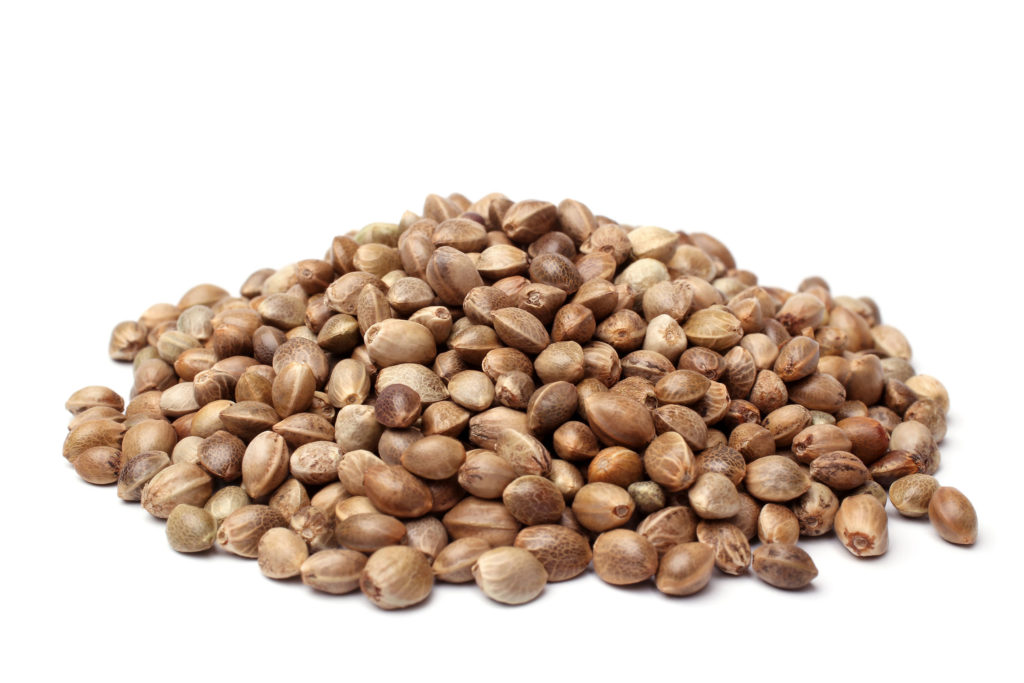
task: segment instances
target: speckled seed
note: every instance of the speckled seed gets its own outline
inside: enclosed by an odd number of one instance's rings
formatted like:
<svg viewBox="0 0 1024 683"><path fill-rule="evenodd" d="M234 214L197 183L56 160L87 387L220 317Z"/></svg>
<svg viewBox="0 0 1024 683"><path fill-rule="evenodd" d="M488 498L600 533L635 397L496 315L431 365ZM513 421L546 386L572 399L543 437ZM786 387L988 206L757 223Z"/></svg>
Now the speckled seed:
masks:
<svg viewBox="0 0 1024 683"><path fill-rule="evenodd" d="M593 556L594 568L599 577L606 582L615 585L627 585L645 581L656 573L658 566L658 554L653 544L637 532L625 529L615 529L601 534L594 543Z"/></svg>
<svg viewBox="0 0 1024 683"><path fill-rule="evenodd" d="M504 604L515 605L526 603L539 596L548 580L548 575L542 563L530 552L521 548L507 546L489 550L480 555L471 570L474 579L483 592L491 599Z"/></svg>
<svg viewBox="0 0 1024 683"><path fill-rule="evenodd" d="M929 504L928 513L932 525L943 539L952 543L964 545L970 545L976 542L978 530L978 524L977 515L972 504L959 490L953 487L941 487L932 494Z"/></svg>
<svg viewBox="0 0 1024 683"><path fill-rule="evenodd" d="M396 383L388 386L379 393L374 406L375 416L378 422L386 427L399 429L409 427L420 417L422 404L420 396L411 388L402 384Z"/></svg>
<svg viewBox="0 0 1024 683"><path fill-rule="evenodd" d="M165 529L168 541L171 547L178 552L202 552L212 547L215 539L217 528L217 522L209 512L202 508L186 504L182 504L175 507L167 518L167 524Z"/></svg>
<svg viewBox="0 0 1024 683"><path fill-rule="evenodd" d="M144 487L157 473L171 464L170 459L166 453L161 451L147 451L131 458L123 465L118 478L117 491L119 498L129 501L140 501Z"/></svg>
<svg viewBox="0 0 1024 683"><path fill-rule="evenodd" d="M87 482L100 485L110 484L118 481L122 460L122 452L115 448L106 446L96 446L85 450L78 454L73 461L73 465L77 473Z"/></svg>
<svg viewBox="0 0 1024 683"><path fill-rule="evenodd" d="M302 565L308 557L308 550L305 542L292 530L285 528L272 528L262 535L258 544L258 564L262 573L269 578L278 579L286 579L300 574Z"/></svg>
<svg viewBox="0 0 1024 683"><path fill-rule="evenodd" d="M683 490L693 483L698 473L694 456L690 447L682 435L673 431L668 431L655 438L644 451L643 466L649 478L671 492Z"/></svg>
<svg viewBox="0 0 1024 683"><path fill-rule="evenodd" d="M798 519L801 535L810 536L818 536L826 534L833 529L835 516L839 506L839 500L835 493L827 486L819 482L811 482L810 488L802 495L791 503L791 508Z"/></svg>
<svg viewBox="0 0 1024 683"><path fill-rule="evenodd" d="M399 609L420 603L428 597L433 587L433 573L425 555L417 550L404 546L389 546L375 551L367 561L359 580L360 588L373 604L383 609Z"/></svg>
<svg viewBox="0 0 1024 683"><path fill-rule="evenodd" d="M565 508L565 501L560 491L549 479L535 475L525 475L517 478L506 486L502 494L502 499L509 512L519 521L527 526L557 522Z"/></svg>
<svg viewBox="0 0 1024 683"><path fill-rule="evenodd" d="M924 474L912 474L898 479L890 486L889 497L897 511L904 516L913 518L922 517L928 513L930 501L933 495L940 487L938 482L934 477Z"/></svg>
<svg viewBox="0 0 1024 683"><path fill-rule="evenodd" d="M807 585L817 576L818 572L814 562L806 552L795 545L783 543L769 543L756 549L753 553L752 569L760 579L773 586L784 589L799 589Z"/></svg>
<svg viewBox="0 0 1024 683"><path fill-rule="evenodd" d="M231 513L221 522L217 535L217 542L226 550L242 557L253 558L258 557L258 543L263 534L271 528L282 527L286 525L287 521L280 513L266 505L247 505Z"/></svg>
<svg viewBox="0 0 1024 683"><path fill-rule="evenodd" d="M484 539L493 547L512 544L521 525L508 511L501 502L468 497L453 506L441 519L453 540L468 537L476 537Z"/></svg>
<svg viewBox="0 0 1024 683"><path fill-rule="evenodd" d="M686 596L696 593L706 586L710 580L712 571L715 565L715 549L710 545L699 542L687 542L672 546L661 558L656 577L656 587L663 593L675 596Z"/></svg>
<svg viewBox="0 0 1024 683"><path fill-rule="evenodd" d="M302 582L315 590L336 595L352 592L359 587L359 580L367 560L366 556L355 551L340 549L326 549L310 555L302 564L300 570Z"/></svg>

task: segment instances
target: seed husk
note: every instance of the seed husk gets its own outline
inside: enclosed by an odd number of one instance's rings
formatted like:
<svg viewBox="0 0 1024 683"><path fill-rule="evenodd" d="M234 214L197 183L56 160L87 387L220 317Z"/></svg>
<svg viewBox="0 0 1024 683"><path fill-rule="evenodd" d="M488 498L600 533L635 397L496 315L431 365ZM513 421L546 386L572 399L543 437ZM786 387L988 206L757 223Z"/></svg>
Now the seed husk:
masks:
<svg viewBox="0 0 1024 683"><path fill-rule="evenodd" d="M809 555L802 549L792 544L775 542L766 544L755 549L752 556L752 568L756 576L770 585L787 590L793 590L805 587L817 576L818 571Z"/></svg>

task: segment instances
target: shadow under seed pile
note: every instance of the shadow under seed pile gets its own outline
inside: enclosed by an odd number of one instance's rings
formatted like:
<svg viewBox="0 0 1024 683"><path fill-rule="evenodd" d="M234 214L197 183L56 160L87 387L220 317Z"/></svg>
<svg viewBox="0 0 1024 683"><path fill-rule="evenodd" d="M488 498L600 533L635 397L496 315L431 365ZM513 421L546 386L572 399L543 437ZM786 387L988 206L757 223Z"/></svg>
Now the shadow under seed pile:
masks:
<svg viewBox="0 0 1024 683"><path fill-rule="evenodd" d="M333 240L325 257L253 272L236 297L216 285L197 285L176 304L160 303L113 329L109 356L135 366L129 404L108 387L90 386L75 392L65 405L73 415L63 453L84 480L116 486L118 495L167 520L167 541L179 553L220 549L252 559L269 578L299 577L314 589L337 595L360 590L378 607L394 610L424 601L436 581L475 583L494 601L517 605L537 598L547 582L571 579L590 567L612 586L646 583L669 595L693 595L718 574L754 574L775 588L800 589L818 576L813 560L798 544L800 537L833 534L855 557L878 556L888 549L886 503L910 518L928 515L941 538L960 545L975 542L978 520L966 496L936 480L950 399L940 381L912 369L910 345L897 328L884 324L874 300L834 295L823 278L808 278L793 292L760 284L715 237L617 223L576 202L519 201L495 193L473 203L458 194L427 197L421 216L407 211L398 223L375 223Z"/></svg>

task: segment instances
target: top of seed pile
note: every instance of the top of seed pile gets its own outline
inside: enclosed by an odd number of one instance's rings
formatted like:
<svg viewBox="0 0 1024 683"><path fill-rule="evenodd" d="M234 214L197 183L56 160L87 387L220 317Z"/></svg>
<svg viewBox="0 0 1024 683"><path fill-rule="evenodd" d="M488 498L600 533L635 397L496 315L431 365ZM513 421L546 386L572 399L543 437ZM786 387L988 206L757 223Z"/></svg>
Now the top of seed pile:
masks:
<svg viewBox="0 0 1024 683"><path fill-rule="evenodd" d="M738 268L728 248L709 235L618 223L577 202L514 201L494 193L472 203L462 195L428 196L420 215L407 211L398 223L375 223L333 240L325 257L253 272L236 296L215 285L197 285L174 304L157 304L113 329L109 355L135 364L130 403L105 386L80 389L66 403L73 416L63 452L86 482L117 485L118 495L167 520L167 538L174 550L193 552L219 547L256 560L271 579L297 576L317 590L341 594L359 589L382 609L401 608L424 600L436 580L475 583L493 600L514 605L534 599L547 583L577 577L590 566L610 585L650 582L669 595L699 592L714 573L754 574L775 587L800 589L818 575L812 559L796 544L801 536L835 535L854 556L882 555L889 544L885 508L889 499L904 516L929 516L942 539L973 544L978 522L968 498L935 480L950 399L939 380L914 373L909 342L897 328L885 324L873 299L833 295L823 278L807 278L793 291L762 285L751 271Z"/></svg>

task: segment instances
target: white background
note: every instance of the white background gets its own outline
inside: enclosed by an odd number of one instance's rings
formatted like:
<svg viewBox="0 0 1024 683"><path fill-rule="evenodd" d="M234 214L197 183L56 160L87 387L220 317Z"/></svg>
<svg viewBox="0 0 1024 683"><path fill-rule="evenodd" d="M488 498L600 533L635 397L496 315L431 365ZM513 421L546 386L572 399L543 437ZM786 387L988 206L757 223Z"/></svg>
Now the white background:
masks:
<svg viewBox="0 0 1024 683"><path fill-rule="evenodd" d="M736 680L879 680L973 675L1013 662L1020 635L1020 247L1024 178L1022 14L1018 3L973 2L535 3L437 3L9 2L0 11L0 219L3 231L4 534L0 673L9 681L60 673L90 680L206 680L224 674L248 679L419 679ZM754 578L717 576L700 596L676 601L652 590L605 587L594 575L549 587L536 602L511 610L489 602L473 587L439 586L425 606L400 613L382 613L357 594L334 599L261 577L254 563L226 556L186 557L168 549L161 524L105 487L85 485L60 456L67 394L88 383L129 390L130 370L105 359L110 327L205 280L236 290L252 270L322 255L333 235L419 207L428 192L477 196L496 190L516 199L572 197L624 222L714 233L765 283L794 288L807 274L825 275L836 293L871 295L914 345L916 366L944 380L953 402L939 480L968 494L980 516L979 544L965 549L941 542L926 521L890 517L890 553L879 560L857 561L831 537L804 542L821 572L812 589L795 594L774 590Z"/></svg>

